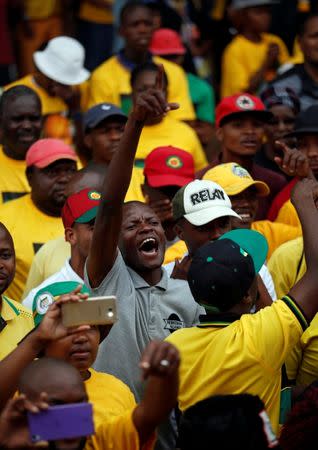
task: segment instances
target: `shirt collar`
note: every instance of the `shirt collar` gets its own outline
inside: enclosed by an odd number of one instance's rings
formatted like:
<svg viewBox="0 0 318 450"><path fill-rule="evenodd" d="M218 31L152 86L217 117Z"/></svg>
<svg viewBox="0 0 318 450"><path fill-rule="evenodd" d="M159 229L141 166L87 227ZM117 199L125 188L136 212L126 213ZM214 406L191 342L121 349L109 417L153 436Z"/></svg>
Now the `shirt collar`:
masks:
<svg viewBox="0 0 318 450"><path fill-rule="evenodd" d="M138 274L131 268L127 266L127 268L129 272L133 282L135 289L151 288L152 287L158 288L161 290L166 291L168 287L168 276L166 271L162 268L162 276L160 280L156 285L152 286L151 286Z"/></svg>
<svg viewBox="0 0 318 450"><path fill-rule="evenodd" d="M226 312L222 312L224 313L208 313L205 315L200 315L199 320L200 324L197 326L200 328L216 327L223 328L240 319L241 316L238 314Z"/></svg>
<svg viewBox="0 0 318 450"><path fill-rule="evenodd" d="M14 319L21 314L19 311L16 307L9 299L4 296L2 296L1 316L5 321L9 321Z"/></svg>
<svg viewBox="0 0 318 450"><path fill-rule="evenodd" d="M124 49L122 49L118 52L117 57L118 61L127 69L130 71L131 71L138 65L133 62L127 59L127 58L124 54ZM147 54L147 58L145 62L151 62L152 60L152 55L149 51Z"/></svg>

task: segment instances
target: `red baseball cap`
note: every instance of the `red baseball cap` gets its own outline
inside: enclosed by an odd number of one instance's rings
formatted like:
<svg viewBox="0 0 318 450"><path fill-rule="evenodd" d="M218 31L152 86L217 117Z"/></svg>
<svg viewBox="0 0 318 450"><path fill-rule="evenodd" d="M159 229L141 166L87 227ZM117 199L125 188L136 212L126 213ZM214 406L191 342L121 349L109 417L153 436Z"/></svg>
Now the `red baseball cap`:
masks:
<svg viewBox="0 0 318 450"><path fill-rule="evenodd" d="M39 168L44 168L58 160L65 159L77 161L77 156L74 150L69 145L65 144L62 140L51 138L41 139L32 144L27 152L26 157L26 167L35 166Z"/></svg>
<svg viewBox="0 0 318 450"><path fill-rule="evenodd" d="M88 223L96 217L101 196L102 195L98 192L89 188L80 191L69 196L66 201L62 209L62 215L61 213L64 228L68 228L72 227L74 223Z"/></svg>
<svg viewBox="0 0 318 450"><path fill-rule="evenodd" d="M248 113L252 113L256 116L262 121L267 122L272 117L272 113L266 110L264 105L260 98L254 96L247 93L243 93L223 98L216 108L216 126L220 127L225 118L234 118L239 115Z"/></svg>
<svg viewBox="0 0 318 450"><path fill-rule="evenodd" d="M162 28L157 30L153 33L152 38L150 45L150 51L155 55L183 55L186 53L186 49L182 42L182 41L178 33L173 30L166 28Z"/></svg>
<svg viewBox="0 0 318 450"><path fill-rule="evenodd" d="M178 148L171 146L167 146L163 147L159 147L153 150L145 159L144 174L150 187L177 186L181 187L194 180L195 175L193 158L191 154Z"/></svg>

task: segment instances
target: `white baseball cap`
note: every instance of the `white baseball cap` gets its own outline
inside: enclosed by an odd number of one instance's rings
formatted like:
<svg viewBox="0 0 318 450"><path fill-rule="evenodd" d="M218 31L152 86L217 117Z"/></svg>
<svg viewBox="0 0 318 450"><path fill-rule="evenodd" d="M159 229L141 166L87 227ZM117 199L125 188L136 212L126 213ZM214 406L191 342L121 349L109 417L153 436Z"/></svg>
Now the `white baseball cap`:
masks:
<svg viewBox="0 0 318 450"><path fill-rule="evenodd" d="M218 218L226 216L232 216L240 219L240 216L232 210L231 202L228 196L222 187L216 183L206 180L194 180L183 187L178 191L172 201L173 209L173 216L176 221L182 217L183 217L195 226L199 226L204 225Z"/></svg>
<svg viewBox="0 0 318 450"><path fill-rule="evenodd" d="M60 36L50 40L43 51L36 51L33 55L33 59L36 66L42 73L53 80L65 85L71 85L69 86L80 84L88 79L90 75L90 72L84 68L85 51L83 46L76 40L70 37L64 36Z"/></svg>

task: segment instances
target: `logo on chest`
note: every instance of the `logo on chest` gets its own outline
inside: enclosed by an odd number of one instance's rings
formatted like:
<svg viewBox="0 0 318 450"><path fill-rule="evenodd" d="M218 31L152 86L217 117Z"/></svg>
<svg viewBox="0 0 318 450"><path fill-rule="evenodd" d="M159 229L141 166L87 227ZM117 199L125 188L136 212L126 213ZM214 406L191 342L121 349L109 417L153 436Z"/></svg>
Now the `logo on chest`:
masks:
<svg viewBox="0 0 318 450"><path fill-rule="evenodd" d="M184 321L181 320L177 314L173 313L167 318L169 319L163 319L165 323L164 329L167 330L169 330L171 333L181 328L184 328L185 326Z"/></svg>

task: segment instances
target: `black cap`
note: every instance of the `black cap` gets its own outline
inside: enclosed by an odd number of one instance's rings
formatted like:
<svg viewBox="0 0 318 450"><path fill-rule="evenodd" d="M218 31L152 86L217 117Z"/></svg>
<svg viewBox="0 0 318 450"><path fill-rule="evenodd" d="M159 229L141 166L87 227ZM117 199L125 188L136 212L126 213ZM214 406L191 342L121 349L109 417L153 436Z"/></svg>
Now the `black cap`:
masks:
<svg viewBox="0 0 318 450"><path fill-rule="evenodd" d="M121 109L114 105L110 103L100 103L89 109L85 114L83 119L85 132L89 129L93 129L101 122L107 118L113 117L117 117L123 122L127 121L127 117Z"/></svg>
<svg viewBox="0 0 318 450"><path fill-rule="evenodd" d="M247 293L255 278L256 274L254 262L252 256L244 250L235 242L229 239L223 239L208 243L198 249L194 256L189 270L188 277L189 286L195 300L200 304L214 307L221 311L226 311L242 300Z"/></svg>
<svg viewBox="0 0 318 450"><path fill-rule="evenodd" d="M296 119L295 124L294 131L286 135L286 137L298 137L304 134L318 134L318 105L312 105L304 111L299 114Z"/></svg>

